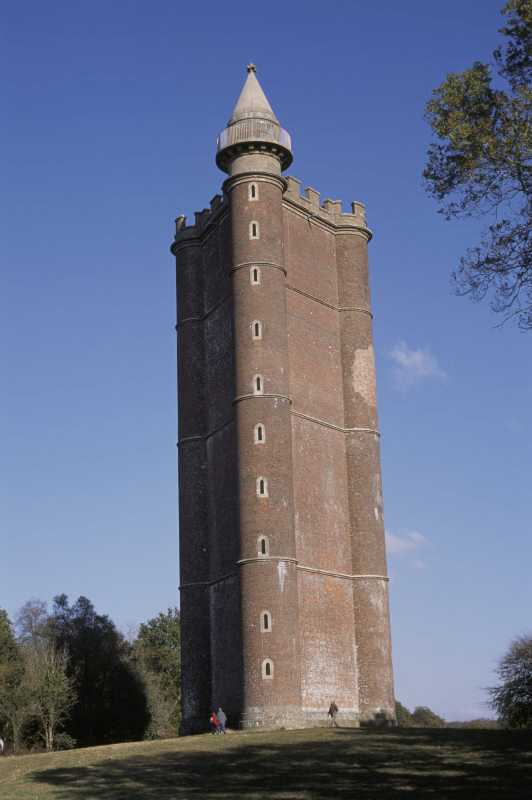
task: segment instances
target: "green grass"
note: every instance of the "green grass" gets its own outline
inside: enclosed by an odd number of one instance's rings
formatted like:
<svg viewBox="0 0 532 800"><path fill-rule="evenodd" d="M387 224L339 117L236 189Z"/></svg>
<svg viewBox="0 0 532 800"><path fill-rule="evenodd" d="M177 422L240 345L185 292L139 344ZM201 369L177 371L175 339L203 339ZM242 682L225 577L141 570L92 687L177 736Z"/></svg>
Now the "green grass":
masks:
<svg viewBox="0 0 532 800"><path fill-rule="evenodd" d="M298 731L254 732L230 732L225 738L207 735L155 742L142 742L20 757L0 758L0 797L4 800L68 800L75 798L86 800L197 800L201 798L261 800L315 800L323 798L349 798L355 800L411 796L422 798L465 800L512 798L532 798L532 731L421 729L397 730L324 729Z"/></svg>

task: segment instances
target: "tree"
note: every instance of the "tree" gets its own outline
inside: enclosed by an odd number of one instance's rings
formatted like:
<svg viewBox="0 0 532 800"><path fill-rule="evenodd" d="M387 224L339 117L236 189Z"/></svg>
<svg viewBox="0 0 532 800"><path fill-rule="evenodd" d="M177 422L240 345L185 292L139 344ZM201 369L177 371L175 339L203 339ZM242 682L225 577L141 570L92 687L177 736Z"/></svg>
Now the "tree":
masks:
<svg viewBox="0 0 532 800"><path fill-rule="evenodd" d="M532 86L532 0L509 0L500 12L508 17L508 25L499 30L507 37L505 46L494 51L494 65L507 90L492 87L491 65L475 62L471 68L457 74L451 71L426 105L425 117L436 139L430 146L423 176L427 192L443 204L439 210L447 219L465 217L487 218L490 224L482 231L480 245L469 249L451 276L457 295L469 294L474 301L480 301L492 292L492 309L506 316L501 324L513 315L521 331L532 329Z"/></svg>
<svg viewBox="0 0 532 800"><path fill-rule="evenodd" d="M0 609L0 730L5 738L11 738L15 753L19 747L22 730L31 717L31 695L29 683L26 679L26 667L24 654L15 639L10 621L5 610Z"/></svg>
<svg viewBox="0 0 532 800"><path fill-rule="evenodd" d="M91 602L86 597L80 597L73 606L69 605L67 596L63 594L54 598L54 607L50 623L56 646L68 656L67 674L72 679L77 698L66 728L67 733L79 742L86 745L138 740L142 738L149 720L144 688L138 675L128 661L127 644L108 616L97 614Z"/></svg>
<svg viewBox="0 0 532 800"><path fill-rule="evenodd" d="M181 657L180 612L174 607L141 625L132 649L132 658L144 682L147 694L150 722L146 735L150 738L163 738L177 735L181 714Z"/></svg>
<svg viewBox="0 0 532 800"><path fill-rule="evenodd" d="M500 659L496 671L500 679L500 684L489 689L491 697L490 704L503 722L510 727L521 728L532 728L532 635L528 634L520 637L512 641L505 655Z"/></svg>
<svg viewBox="0 0 532 800"><path fill-rule="evenodd" d="M420 706L415 708L411 715L411 727L432 728L440 728L445 727L445 720L433 712L430 708L424 706Z"/></svg>
<svg viewBox="0 0 532 800"><path fill-rule="evenodd" d="M15 625L18 642L22 644L36 643L50 637L51 633L49 629L49 616L46 602L36 598L32 598L23 605L19 610L15 619Z"/></svg>
<svg viewBox="0 0 532 800"><path fill-rule="evenodd" d="M54 750L54 738L58 728L68 719L69 713L76 701L76 696L73 686L73 680L67 676L68 659L65 650L59 650L52 641L45 639L41 641L27 645L28 650L26 674L31 690L31 710L37 722L39 733L45 745L47 751Z"/></svg>
<svg viewBox="0 0 532 800"><path fill-rule="evenodd" d="M412 715L410 711L403 704L398 701L395 701L395 708L397 720L398 727L404 728L408 727L412 727Z"/></svg>

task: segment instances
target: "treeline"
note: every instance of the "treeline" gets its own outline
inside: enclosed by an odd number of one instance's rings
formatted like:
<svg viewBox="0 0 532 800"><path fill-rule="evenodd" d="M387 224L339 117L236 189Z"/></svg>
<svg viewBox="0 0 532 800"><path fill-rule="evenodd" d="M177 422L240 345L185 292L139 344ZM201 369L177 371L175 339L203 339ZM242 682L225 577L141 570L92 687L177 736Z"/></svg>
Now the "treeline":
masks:
<svg viewBox="0 0 532 800"><path fill-rule="evenodd" d="M81 597L71 606L65 594L54 597L52 613L48 613L47 604L40 600L30 600L20 609L13 624L5 611L0 608L0 736L12 751L42 747L47 750L176 736L181 716L180 630L179 610L175 607L141 625L137 636L128 642L107 615L98 615L88 598Z"/></svg>
<svg viewBox="0 0 532 800"><path fill-rule="evenodd" d="M397 700L395 706L398 726L402 728L444 728L491 729L503 727L502 723L497 720L486 718L480 718L467 721L457 721L447 722L428 707L424 706L418 706L412 712Z"/></svg>
<svg viewBox="0 0 532 800"><path fill-rule="evenodd" d="M509 728L532 729L532 634L528 633L520 636L510 642L507 650L499 660L496 669L499 680L498 684L487 689L490 696L488 704L498 716L498 720L482 718L465 722L446 722L427 707L421 706L411 712L396 700L396 714L399 727L426 727L475 728L483 729L504 727Z"/></svg>
<svg viewBox="0 0 532 800"><path fill-rule="evenodd" d="M397 721L399 727L406 728L416 727L417 728L442 728L446 726L445 720L436 714L429 708L425 706L417 706L412 713L400 702L396 701L395 706Z"/></svg>

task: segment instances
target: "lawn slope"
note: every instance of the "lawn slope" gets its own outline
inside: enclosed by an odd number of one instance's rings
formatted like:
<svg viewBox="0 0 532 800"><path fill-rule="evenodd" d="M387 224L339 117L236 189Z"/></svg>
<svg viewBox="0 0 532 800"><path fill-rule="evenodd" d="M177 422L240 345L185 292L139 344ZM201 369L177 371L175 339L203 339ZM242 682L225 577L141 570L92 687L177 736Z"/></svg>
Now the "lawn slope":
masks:
<svg viewBox="0 0 532 800"><path fill-rule="evenodd" d="M454 800L529 799L532 795L532 731L422 729L392 730L313 729L304 731L230 732L225 738L207 735L155 742L132 743L29 756L0 758L0 797L4 800L155 800L264 800L317 800L323 798L344 798L364 800L412 795L422 798L450 798Z"/></svg>

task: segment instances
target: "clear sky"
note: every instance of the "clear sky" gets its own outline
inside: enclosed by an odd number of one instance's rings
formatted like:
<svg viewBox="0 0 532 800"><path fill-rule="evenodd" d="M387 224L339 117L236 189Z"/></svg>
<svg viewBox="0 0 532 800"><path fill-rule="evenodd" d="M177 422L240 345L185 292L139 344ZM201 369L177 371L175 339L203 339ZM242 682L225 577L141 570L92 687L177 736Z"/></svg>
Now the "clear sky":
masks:
<svg viewBox="0 0 532 800"><path fill-rule="evenodd" d="M216 136L226 125L244 81L249 60L279 120L292 136L294 162L288 173L333 199L364 202L373 236L370 257L389 568L396 697L408 706L427 705L449 720L489 715L484 688L494 683L493 665L512 637L531 630L531 334L523 337L510 322L501 330L487 303L476 305L452 294L448 275L467 246L478 242L479 222L446 222L420 186L429 134L423 115L425 100L450 70L464 70L475 60L488 60L498 43L503 0L287 0L184 3L177 0L5 0L1 4L2 133L2 274L0 287L1 463L0 605L12 616L26 599L85 595L125 632L178 602L177 515L175 273L169 249L175 216L203 209L220 189L224 176L214 164Z"/></svg>

